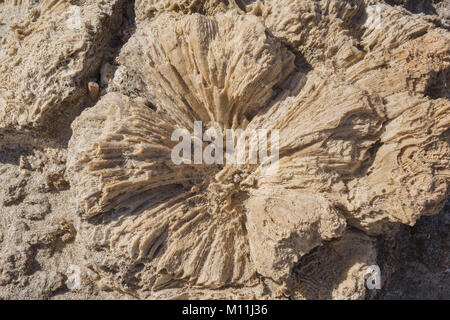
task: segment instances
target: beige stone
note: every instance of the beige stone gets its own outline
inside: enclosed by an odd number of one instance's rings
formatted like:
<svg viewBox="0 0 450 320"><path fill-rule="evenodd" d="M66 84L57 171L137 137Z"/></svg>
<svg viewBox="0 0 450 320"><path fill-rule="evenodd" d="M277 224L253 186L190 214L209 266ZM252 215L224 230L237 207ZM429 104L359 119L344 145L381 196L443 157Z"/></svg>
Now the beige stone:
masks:
<svg viewBox="0 0 450 320"><path fill-rule="evenodd" d="M405 234L402 225L414 226L421 217L439 213L448 199L450 175L450 103L449 99L450 33L433 19L381 1L299 0L256 1L136 0L134 4L121 1L84 1L74 6L65 1L5 1L0 6L0 55L0 181L6 186L0 195L0 297L43 298L256 299L362 299L378 295L365 287L369 268L383 263L383 286L387 286L396 266L389 262L398 259L395 242ZM175 129L194 130L194 120L218 129L267 130L280 136L278 171L269 175L262 164L175 164L170 157L177 142L170 139ZM84 108L59 139L42 135L69 109ZM83 287L57 296L63 276L80 269ZM34 265L43 265L43 270L33 270ZM110 31L120 27L116 36Z"/></svg>
<svg viewBox="0 0 450 320"><path fill-rule="evenodd" d="M71 5L69 1L59 0L30 1L26 0L5 0L0 5L0 128L20 129L45 125L46 121L65 112L64 108L73 108L83 96L87 95L87 79L94 75L101 61L110 30L114 29L118 22L117 11L120 7L121 0L102 1L92 0L84 1L82 5Z"/></svg>

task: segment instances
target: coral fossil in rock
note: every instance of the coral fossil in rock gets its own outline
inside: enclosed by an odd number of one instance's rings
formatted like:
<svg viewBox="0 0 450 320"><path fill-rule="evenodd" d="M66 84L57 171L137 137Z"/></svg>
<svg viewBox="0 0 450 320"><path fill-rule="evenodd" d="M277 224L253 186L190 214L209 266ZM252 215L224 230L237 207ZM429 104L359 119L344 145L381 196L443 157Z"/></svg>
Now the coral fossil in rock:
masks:
<svg viewBox="0 0 450 320"><path fill-rule="evenodd" d="M449 57L449 35L419 19L410 22L396 18L396 10L377 4L386 12L374 27L370 22L371 9L362 1L330 1L290 1L258 2L257 16L234 9L209 15L183 13L164 9L148 19L143 15L136 32L122 49L117 60L119 64L109 91L98 103L75 120L68 153L68 174L82 218L80 229L88 260L95 270L113 280L118 287L145 296L149 291L183 287L207 289L250 287L268 279L281 285L293 280L292 270L299 259L323 242L344 236L347 224L374 235L387 232L394 223L412 224L423 214L436 213L444 203L448 187L450 103L445 98L425 96L434 72L447 72ZM171 160L171 152L176 143L170 140L172 132L179 128L192 129L196 119L222 130L230 128L280 130L279 169L276 175L265 175L259 165L175 165ZM355 18L365 10L367 19Z"/></svg>

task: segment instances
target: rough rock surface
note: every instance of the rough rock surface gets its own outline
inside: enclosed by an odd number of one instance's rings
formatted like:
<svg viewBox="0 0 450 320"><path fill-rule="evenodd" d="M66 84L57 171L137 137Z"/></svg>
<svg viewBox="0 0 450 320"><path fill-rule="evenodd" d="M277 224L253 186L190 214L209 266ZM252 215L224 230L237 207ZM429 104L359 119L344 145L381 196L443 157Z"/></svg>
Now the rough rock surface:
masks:
<svg viewBox="0 0 450 320"><path fill-rule="evenodd" d="M161 299L174 298L317 299L450 298L450 245L448 200L450 176L450 1L302 0L204 0L119 0L53 1L0 0L0 221L0 299ZM170 155L176 143L170 138L174 129L194 130L194 120L223 132L229 129L279 131L279 170L268 176L263 165L174 164ZM382 289L372 290L365 284L374 265L381 269Z"/></svg>

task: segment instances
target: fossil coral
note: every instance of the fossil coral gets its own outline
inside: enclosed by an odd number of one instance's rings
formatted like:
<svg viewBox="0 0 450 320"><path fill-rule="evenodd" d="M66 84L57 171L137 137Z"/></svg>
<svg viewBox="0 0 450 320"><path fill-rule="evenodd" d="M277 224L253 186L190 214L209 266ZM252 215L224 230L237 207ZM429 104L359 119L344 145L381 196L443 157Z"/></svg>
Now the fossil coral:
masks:
<svg viewBox="0 0 450 320"><path fill-rule="evenodd" d="M324 241L341 237L347 224L373 234L386 233L394 222L413 224L420 215L437 212L444 203L447 192L449 159L448 132L450 121L448 100L424 96L432 73L447 68L449 53L448 33L435 29L423 20L398 19L399 12L384 5L364 6L362 0L353 5L336 1L277 1L260 4L259 17L234 8L208 16L173 12L165 6L153 17L141 21L138 29L122 50L117 60L119 64L110 91L95 107L84 112L74 123L68 158L69 175L83 218L82 227L90 261L98 272L111 276L126 289L142 292L186 285L205 289L256 285L260 276L280 284L287 282L298 260ZM280 130L280 167L277 175L265 175L260 167L253 165L174 165L169 158L174 144L169 137L176 128L192 129L195 120L224 129L231 128ZM370 15L379 8L387 11L375 26ZM359 16L364 9L367 15L365 21Z"/></svg>
<svg viewBox="0 0 450 320"><path fill-rule="evenodd" d="M32 272L36 251L44 249L55 255L51 248L62 243L67 258L83 268L63 264L67 270L79 270L101 297L105 289L136 298L232 298L361 299L373 296L366 291L365 282L370 266L385 263L386 285L394 251L390 246L404 225L413 226L420 217L438 213L448 200L450 175L450 90L450 34L443 20L413 13L388 1L364 0L256 0L139 0L128 2L116 0L60 1L7 1L0 1L0 129L14 129L14 136L0 130L0 143L11 155L0 154L0 178L8 182L0 195L6 214L0 217L0 257L6 262L0 268L0 286L14 292L14 284ZM193 133L197 121L224 134L229 128L247 133L263 130L279 137L277 170L267 170L266 163L175 163L171 157L177 143L172 135L178 128ZM85 111L69 118L71 134L51 143L38 134L76 107ZM50 283L42 294L48 296L62 286L59 272L37 273L30 283ZM24 127L31 140L17 142ZM43 225L55 215L59 217L51 228ZM9 230L1 226L14 221ZM194 136L191 145L201 144Z"/></svg>

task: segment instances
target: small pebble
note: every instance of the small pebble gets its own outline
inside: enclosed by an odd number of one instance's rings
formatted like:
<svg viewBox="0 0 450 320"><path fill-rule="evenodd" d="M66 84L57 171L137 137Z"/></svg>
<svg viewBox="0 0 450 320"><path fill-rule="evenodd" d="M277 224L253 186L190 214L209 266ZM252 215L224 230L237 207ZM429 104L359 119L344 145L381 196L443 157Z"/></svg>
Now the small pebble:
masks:
<svg viewBox="0 0 450 320"><path fill-rule="evenodd" d="M100 90L99 85L95 82L89 82L88 85L88 89L89 95L92 101L94 101L94 102L98 100L100 95Z"/></svg>

